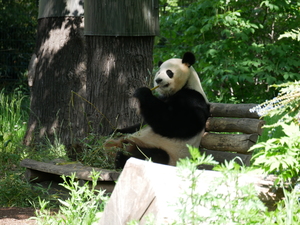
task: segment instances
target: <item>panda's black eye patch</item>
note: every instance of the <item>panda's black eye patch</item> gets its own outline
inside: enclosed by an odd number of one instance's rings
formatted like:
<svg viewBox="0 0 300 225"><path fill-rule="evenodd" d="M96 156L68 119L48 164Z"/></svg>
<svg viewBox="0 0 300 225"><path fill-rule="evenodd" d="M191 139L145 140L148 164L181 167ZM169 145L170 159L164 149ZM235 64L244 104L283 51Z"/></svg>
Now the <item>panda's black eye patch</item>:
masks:
<svg viewBox="0 0 300 225"><path fill-rule="evenodd" d="M169 78L173 78L174 74L171 70L167 70L166 72L169 77Z"/></svg>

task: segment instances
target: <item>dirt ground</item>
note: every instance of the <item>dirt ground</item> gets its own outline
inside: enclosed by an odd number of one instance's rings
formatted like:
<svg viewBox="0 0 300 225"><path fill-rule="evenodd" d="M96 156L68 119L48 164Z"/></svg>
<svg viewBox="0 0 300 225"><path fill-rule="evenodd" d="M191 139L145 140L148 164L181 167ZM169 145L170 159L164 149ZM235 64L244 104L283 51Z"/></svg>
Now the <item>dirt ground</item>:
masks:
<svg viewBox="0 0 300 225"><path fill-rule="evenodd" d="M35 216L35 209L33 208L22 208L13 207L9 208L0 208L0 225L35 225L38 223L34 220L30 219L30 218Z"/></svg>
<svg viewBox="0 0 300 225"><path fill-rule="evenodd" d="M5 207L0 207L0 225L37 225L37 223L35 219L29 219L36 216L35 212L37 210L33 208L8 207L4 208ZM57 193L61 194L61 192L65 190L56 182L45 181L38 184L42 185L45 189L50 187L49 192L51 194ZM50 185L51 182L51 187Z"/></svg>

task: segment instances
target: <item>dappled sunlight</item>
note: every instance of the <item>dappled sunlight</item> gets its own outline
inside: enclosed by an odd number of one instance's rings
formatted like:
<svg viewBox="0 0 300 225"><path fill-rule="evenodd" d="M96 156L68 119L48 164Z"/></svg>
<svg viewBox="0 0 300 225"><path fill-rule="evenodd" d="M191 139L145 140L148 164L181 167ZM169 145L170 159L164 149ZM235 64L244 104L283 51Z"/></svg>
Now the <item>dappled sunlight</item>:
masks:
<svg viewBox="0 0 300 225"><path fill-rule="evenodd" d="M65 29L63 26L60 28L50 30L49 34L49 38L43 42L45 43L41 46L40 51L46 56L50 57L49 58L49 64L52 63L52 60L55 55L63 46L67 44L67 43L70 39L69 34L69 29ZM53 56L51 57L48 56Z"/></svg>

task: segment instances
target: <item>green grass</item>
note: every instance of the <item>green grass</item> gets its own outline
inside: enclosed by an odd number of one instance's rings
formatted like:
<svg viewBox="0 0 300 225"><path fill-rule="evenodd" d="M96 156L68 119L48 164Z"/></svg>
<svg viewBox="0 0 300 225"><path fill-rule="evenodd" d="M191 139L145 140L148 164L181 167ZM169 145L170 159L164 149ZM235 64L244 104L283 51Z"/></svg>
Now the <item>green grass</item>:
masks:
<svg viewBox="0 0 300 225"><path fill-rule="evenodd" d="M13 206L24 207L29 207L33 205L39 205L39 198L50 202L56 207L59 205L58 196L49 194L48 189L38 185L32 186L24 177L25 168L20 167L20 161L25 158L29 158L41 161L48 161L59 158L69 162L67 150L60 140L59 135L55 135L53 143L46 136L43 141L34 145L34 147L27 147L21 144L27 128L27 124L29 113L29 96L24 92L17 90L10 92L3 89L0 93L0 207L9 207ZM96 135L91 134L90 136L80 141L82 148L78 155L77 160L86 165L104 168L112 168L113 162L112 158L105 154L102 147L103 139Z"/></svg>
<svg viewBox="0 0 300 225"><path fill-rule="evenodd" d="M6 93L4 89L0 93L0 206L3 207L18 206L23 207L27 207L31 206L31 202L38 201L38 196L42 196L45 194L46 190L37 186L33 188L24 178L24 169L19 167L19 162L28 155L27 149L22 148L22 142L26 129L26 123L28 119L28 114L29 96L18 91L14 91L11 93Z"/></svg>
<svg viewBox="0 0 300 225"><path fill-rule="evenodd" d="M40 200L39 206L40 210L36 212L37 216L36 219L39 225L59 225L63 224L70 225L74 224L79 225L90 225L99 220L99 213L103 211L108 198L105 193L105 191L99 190L96 189L97 181L100 175L100 173L93 171L91 176L92 180L92 184L90 186L87 181L85 184L81 186L75 177L75 173L69 177L62 176L64 182L60 185L69 191L70 197L65 200L58 199L60 203L59 210L57 214L51 214L47 207L50 201Z"/></svg>
<svg viewBox="0 0 300 225"><path fill-rule="evenodd" d="M28 117L28 110L29 96L22 96L22 93L18 92L14 92L10 94L5 94L4 89L0 93L0 141L1 145L0 147L1 153L15 153L18 147L18 144L22 142L22 139L26 130L26 124Z"/></svg>
<svg viewBox="0 0 300 225"><path fill-rule="evenodd" d="M16 91L9 94L8 95L3 89L0 93L0 176L5 176L5 174L17 166L18 163L21 158L24 157L24 153L20 147L24 135L26 131L26 124L28 117L28 109L29 97L25 95L24 97L21 93Z"/></svg>

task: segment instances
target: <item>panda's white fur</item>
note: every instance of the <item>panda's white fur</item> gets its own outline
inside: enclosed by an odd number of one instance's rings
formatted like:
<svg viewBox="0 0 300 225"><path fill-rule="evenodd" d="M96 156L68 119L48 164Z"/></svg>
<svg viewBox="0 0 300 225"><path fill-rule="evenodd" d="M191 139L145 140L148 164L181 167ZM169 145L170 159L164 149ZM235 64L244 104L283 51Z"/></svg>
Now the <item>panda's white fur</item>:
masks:
<svg viewBox="0 0 300 225"><path fill-rule="evenodd" d="M177 58L173 58L166 61L160 65L160 69L156 74L154 78L154 87L159 86L156 90L159 95L164 96L168 96L172 95L181 89L186 85L186 88L192 89L197 91L202 94L205 99L207 103L209 102L205 93L203 90L200 79L197 73L194 68L190 65L185 63L181 63L182 59ZM176 82L174 82L174 78L170 78L167 74L166 70L171 70L175 74ZM155 81L158 79L162 79L161 83L159 84Z"/></svg>
<svg viewBox="0 0 300 225"><path fill-rule="evenodd" d="M160 85L156 90L156 91L162 100L163 104L168 104L168 101L172 101L172 97L178 92L187 89L194 90L202 95L191 93L188 91L183 91L183 95L187 102L191 101L191 110L204 113L206 119L201 120L203 124L199 124L202 128L186 138L168 137L154 131L153 123L147 121L146 116L142 114L149 125L134 133L126 135L118 139L108 140L105 145L106 148L115 147L123 148L125 146L129 143L134 146L137 146L137 149L144 148L150 149L154 148L164 150L169 156L169 160L168 165L172 165L175 166L177 161L181 158L189 157L190 154L186 145L190 145L198 148L200 145L201 138L204 132L205 122L208 116L208 100L204 92L198 75L191 65L196 59L191 60L191 63L182 61L185 59L177 59L173 58L166 61L160 65L160 69L156 74L154 80L154 86ZM151 93L145 93L145 87L142 91L146 94L137 93L135 97L141 97L140 101L144 100L143 104L147 104L155 100ZM147 94L149 101L143 99ZM155 109L148 105L150 111ZM158 122L155 121L154 123L159 126ZM175 124L177 121L173 121ZM199 104L197 103L199 99Z"/></svg>
<svg viewBox="0 0 300 225"><path fill-rule="evenodd" d="M187 145L193 146L198 148L200 145L201 138L203 135L204 131L189 139L183 141L175 138L170 138L164 137L154 132L150 126L148 126L134 133L135 134L130 135L126 138L130 143L141 147L148 148L155 148L164 149L168 154L170 158L168 165L175 166L177 161L181 158L191 157L188 150Z"/></svg>

